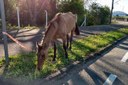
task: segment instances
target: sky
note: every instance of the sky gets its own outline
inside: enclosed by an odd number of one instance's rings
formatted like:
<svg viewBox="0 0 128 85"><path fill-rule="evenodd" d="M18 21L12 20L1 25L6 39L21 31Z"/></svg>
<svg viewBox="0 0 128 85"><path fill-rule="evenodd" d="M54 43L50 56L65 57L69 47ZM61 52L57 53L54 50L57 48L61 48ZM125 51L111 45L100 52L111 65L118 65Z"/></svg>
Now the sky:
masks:
<svg viewBox="0 0 128 85"><path fill-rule="evenodd" d="M122 11L126 13L128 13L128 0L114 0L114 7L113 11ZM95 0L96 2L102 5L105 5L110 7L111 10L111 8L112 0Z"/></svg>

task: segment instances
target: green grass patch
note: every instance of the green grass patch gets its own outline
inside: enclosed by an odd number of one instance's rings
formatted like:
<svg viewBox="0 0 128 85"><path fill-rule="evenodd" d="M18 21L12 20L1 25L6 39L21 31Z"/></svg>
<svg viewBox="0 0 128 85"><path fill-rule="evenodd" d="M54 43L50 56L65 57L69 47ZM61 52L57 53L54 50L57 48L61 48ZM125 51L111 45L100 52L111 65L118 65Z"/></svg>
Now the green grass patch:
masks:
<svg viewBox="0 0 128 85"><path fill-rule="evenodd" d="M5 62L5 60L0 60L0 74L6 77L13 77L15 78L20 77L24 77L30 79L34 79L38 78L43 77L56 71L68 65L74 61L78 60L82 60L87 57L85 56L93 52L95 52L117 40L121 38L127 34L128 34L128 28L122 28L122 29L115 31L114 31L103 33L99 35L94 35L86 37L82 39L78 39L74 41L73 42L72 47L72 51L68 51L69 59L70 60L66 60L65 58L63 49L61 45L57 45L58 50L56 62L54 63L52 63L53 54L53 50L51 47L49 50L48 57L45 62L43 66L43 68L39 73L36 69L37 60L36 53L20 54L14 56L10 56L10 63L8 67L4 69L3 69Z"/></svg>

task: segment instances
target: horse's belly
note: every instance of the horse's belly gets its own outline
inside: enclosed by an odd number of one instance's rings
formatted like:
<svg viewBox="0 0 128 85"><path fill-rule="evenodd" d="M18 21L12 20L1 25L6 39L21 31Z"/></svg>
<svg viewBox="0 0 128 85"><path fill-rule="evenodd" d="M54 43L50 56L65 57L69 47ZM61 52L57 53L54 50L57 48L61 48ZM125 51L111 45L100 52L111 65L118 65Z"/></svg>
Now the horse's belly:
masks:
<svg viewBox="0 0 128 85"><path fill-rule="evenodd" d="M54 37L54 39L63 38L67 35L65 32L62 32L60 31L56 33Z"/></svg>

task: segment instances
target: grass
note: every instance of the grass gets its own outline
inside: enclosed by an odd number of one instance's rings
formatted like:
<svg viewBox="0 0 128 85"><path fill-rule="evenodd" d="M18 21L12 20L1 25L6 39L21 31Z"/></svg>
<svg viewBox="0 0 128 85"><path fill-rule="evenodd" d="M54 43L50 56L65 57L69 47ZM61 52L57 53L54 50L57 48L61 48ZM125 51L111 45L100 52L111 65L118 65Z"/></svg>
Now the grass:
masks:
<svg viewBox="0 0 128 85"><path fill-rule="evenodd" d="M95 52L117 40L121 38L127 34L128 34L128 28L123 28L121 29L116 31L106 32L108 33L103 33L99 35L94 35L80 39L75 40L72 45L72 51L68 51L69 59L69 61L65 59L63 52L62 46L58 45L57 44L58 51L57 55L57 59L55 63L52 63L53 51L52 47L51 49L50 47L48 55L49 56L45 62L42 70L39 72L36 70L36 66L37 62L36 53L20 54L14 56L10 56L10 63L8 67L3 70L4 64L5 64L5 60L0 60L0 74L8 78L11 77L15 78L20 77L24 77L30 79L34 79L42 77L45 77L47 75L57 71L57 70L62 68L68 65L74 61L78 60L82 60L87 57L85 56L93 52Z"/></svg>

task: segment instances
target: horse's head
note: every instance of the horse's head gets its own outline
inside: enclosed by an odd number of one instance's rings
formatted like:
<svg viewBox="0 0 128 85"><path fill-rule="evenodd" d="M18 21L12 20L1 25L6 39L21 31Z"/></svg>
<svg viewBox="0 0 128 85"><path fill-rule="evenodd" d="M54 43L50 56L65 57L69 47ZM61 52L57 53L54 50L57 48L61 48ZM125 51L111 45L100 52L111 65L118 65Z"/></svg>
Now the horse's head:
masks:
<svg viewBox="0 0 128 85"><path fill-rule="evenodd" d="M40 70L41 70L41 69L43 65L48 52L48 48L46 44L41 45L37 43L37 62L38 60L37 65L37 69Z"/></svg>

